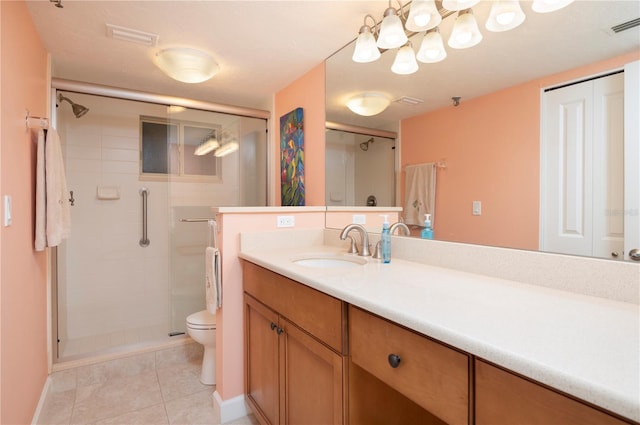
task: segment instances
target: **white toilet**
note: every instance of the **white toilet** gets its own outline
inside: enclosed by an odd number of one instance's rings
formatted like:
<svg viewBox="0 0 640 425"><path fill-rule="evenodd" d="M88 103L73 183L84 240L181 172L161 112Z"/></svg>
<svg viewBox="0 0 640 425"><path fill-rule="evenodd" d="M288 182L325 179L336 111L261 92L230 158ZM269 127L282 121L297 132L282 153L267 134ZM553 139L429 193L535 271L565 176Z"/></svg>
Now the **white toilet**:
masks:
<svg viewBox="0 0 640 425"><path fill-rule="evenodd" d="M204 346L204 350L201 374L200 381L206 385L215 385L215 377L216 373L215 368L216 328L216 316L205 309L188 316L186 320L187 324L187 332L192 339Z"/></svg>

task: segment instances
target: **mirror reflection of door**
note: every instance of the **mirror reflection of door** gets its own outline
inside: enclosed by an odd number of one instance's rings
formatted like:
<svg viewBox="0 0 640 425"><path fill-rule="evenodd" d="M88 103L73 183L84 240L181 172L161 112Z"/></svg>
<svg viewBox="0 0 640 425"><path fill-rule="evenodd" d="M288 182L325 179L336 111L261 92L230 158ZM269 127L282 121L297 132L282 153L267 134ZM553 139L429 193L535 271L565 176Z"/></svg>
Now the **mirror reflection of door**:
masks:
<svg viewBox="0 0 640 425"><path fill-rule="evenodd" d="M376 206L395 206L395 139L331 129L326 129L325 172L326 196L325 202L327 206L372 206L368 201L373 196L376 200Z"/></svg>
<svg viewBox="0 0 640 425"><path fill-rule="evenodd" d="M624 133L624 72L619 72L577 83L546 90L543 96L543 120L541 165L542 169L541 202L541 249L545 251L617 259L624 259L625 222L626 218L624 187L625 174L624 159L625 140Z"/></svg>

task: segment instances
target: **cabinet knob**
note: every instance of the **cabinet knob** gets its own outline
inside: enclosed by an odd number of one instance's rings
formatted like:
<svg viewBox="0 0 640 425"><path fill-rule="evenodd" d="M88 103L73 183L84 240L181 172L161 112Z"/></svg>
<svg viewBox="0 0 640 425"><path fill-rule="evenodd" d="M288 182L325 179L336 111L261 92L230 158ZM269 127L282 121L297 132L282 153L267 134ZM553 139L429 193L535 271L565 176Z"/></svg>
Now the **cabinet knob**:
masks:
<svg viewBox="0 0 640 425"><path fill-rule="evenodd" d="M271 330L273 330L277 327L276 323L273 323L273 321L270 325Z"/></svg>
<svg viewBox="0 0 640 425"><path fill-rule="evenodd" d="M276 331L279 336L281 334L285 331L282 328L278 327Z"/></svg>
<svg viewBox="0 0 640 425"><path fill-rule="evenodd" d="M401 361L401 357L395 354L389 354L388 359L388 361L391 367L393 368L397 368L399 365Z"/></svg>

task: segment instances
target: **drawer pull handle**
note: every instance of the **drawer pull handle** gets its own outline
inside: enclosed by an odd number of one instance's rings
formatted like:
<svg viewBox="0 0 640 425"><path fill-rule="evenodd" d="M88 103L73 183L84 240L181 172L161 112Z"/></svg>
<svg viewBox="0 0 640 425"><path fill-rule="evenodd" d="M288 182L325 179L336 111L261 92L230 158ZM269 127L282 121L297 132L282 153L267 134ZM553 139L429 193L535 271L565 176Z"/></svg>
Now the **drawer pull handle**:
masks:
<svg viewBox="0 0 640 425"><path fill-rule="evenodd" d="M272 322L270 325L272 331L273 330L278 326L276 324Z"/></svg>
<svg viewBox="0 0 640 425"><path fill-rule="evenodd" d="M393 368L397 368L399 365L401 361L401 360L400 356L393 354L389 354L388 359L388 361L391 367Z"/></svg>
<svg viewBox="0 0 640 425"><path fill-rule="evenodd" d="M276 331L278 335L280 335L285 331L282 328L278 327Z"/></svg>

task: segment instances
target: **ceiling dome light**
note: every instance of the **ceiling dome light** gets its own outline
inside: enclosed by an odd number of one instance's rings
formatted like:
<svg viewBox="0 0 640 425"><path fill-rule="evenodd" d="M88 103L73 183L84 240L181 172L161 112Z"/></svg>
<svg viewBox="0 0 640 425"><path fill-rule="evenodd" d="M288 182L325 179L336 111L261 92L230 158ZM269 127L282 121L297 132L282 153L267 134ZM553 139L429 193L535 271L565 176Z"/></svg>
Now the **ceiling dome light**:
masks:
<svg viewBox="0 0 640 425"><path fill-rule="evenodd" d="M203 82L213 77L219 71L219 66L209 54L195 49L177 47L179 48L169 48L161 50L154 55L154 63L166 74L170 77L176 80L187 83L198 83Z"/></svg>
<svg viewBox="0 0 640 425"><path fill-rule="evenodd" d="M494 32L500 32L510 30L520 25L525 19L525 15L521 8L518 0L497 0L493 3L490 14L485 26L488 30Z"/></svg>
<svg viewBox="0 0 640 425"><path fill-rule="evenodd" d="M410 11L405 26L407 30L415 32L420 32L428 30L438 26L441 22L442 18L436 7L435 0L412 0Z"/></svg>
<svg viewBox="0 0 640 425"><path fill-rule="evenodd" d="M483 37L478 28L477 22L470 8L459 12L453 27L452 32L448 41L448 45L453 48L460 49L472 47L476 45L481 41Z"/></svg>
<svg viewBox="0 0 640 425"><path fill-rule="evenodd" d="M379 93L363 93L349 99L346 104L351 111L359 115L366 116L371 116L376 115L384 111L390 104L390 100L386 95Z"/></svg>
<svg viewBox="0 0 640 425"><path fill-rule="evenodd" d="M534 0L532 6L532 10L539 13L546 13L555 11L565 7L572 3L575 0Z"/></svg>
<svg viewBox="0 0 640 425"><path fill-rule="evenodd" d="M384 13L384 17L380 27L380 31L377 42L377 46L382 49L393 49L404 45L408 40L403 28L402 23L395 9L389 6Z"/></svg>
<svg viewBox="0 0 640 425"><path fill-rule="evenodd" d="M356 44L352 58L353 62L364 63L372 62L378 59L381 55L376 43L372 28L366 24L367 17L374 18L370 15L366 15L364 25L360 28L358 37L356 41ZM374 19L374 28L376 24Z"/></svg>
<svg viewBox="0 0 640 425"><path fill-rule="evenodd" d="M396 57L393 63L391 68L392 72L402 75L406 75L414 73L418 71L418 66L415 53L412 47L411 42L409 42L397 51Z"/></svg>
<svg viewBox="0 0 640 425"><path fill-rule="evenodd" d="M480 0L443 0L442 5L444 9L451 11L458 11L471 8L480 2Z"/></svg>
<svg viewBox="0 0 640 425"><path fill-rule="evenodd" d="M434 63L439 62L445 59L447 55L439 28L435 28L428 31L425 35L421 43L420 48L416 56L417 60L423 63Z"/></svg>

